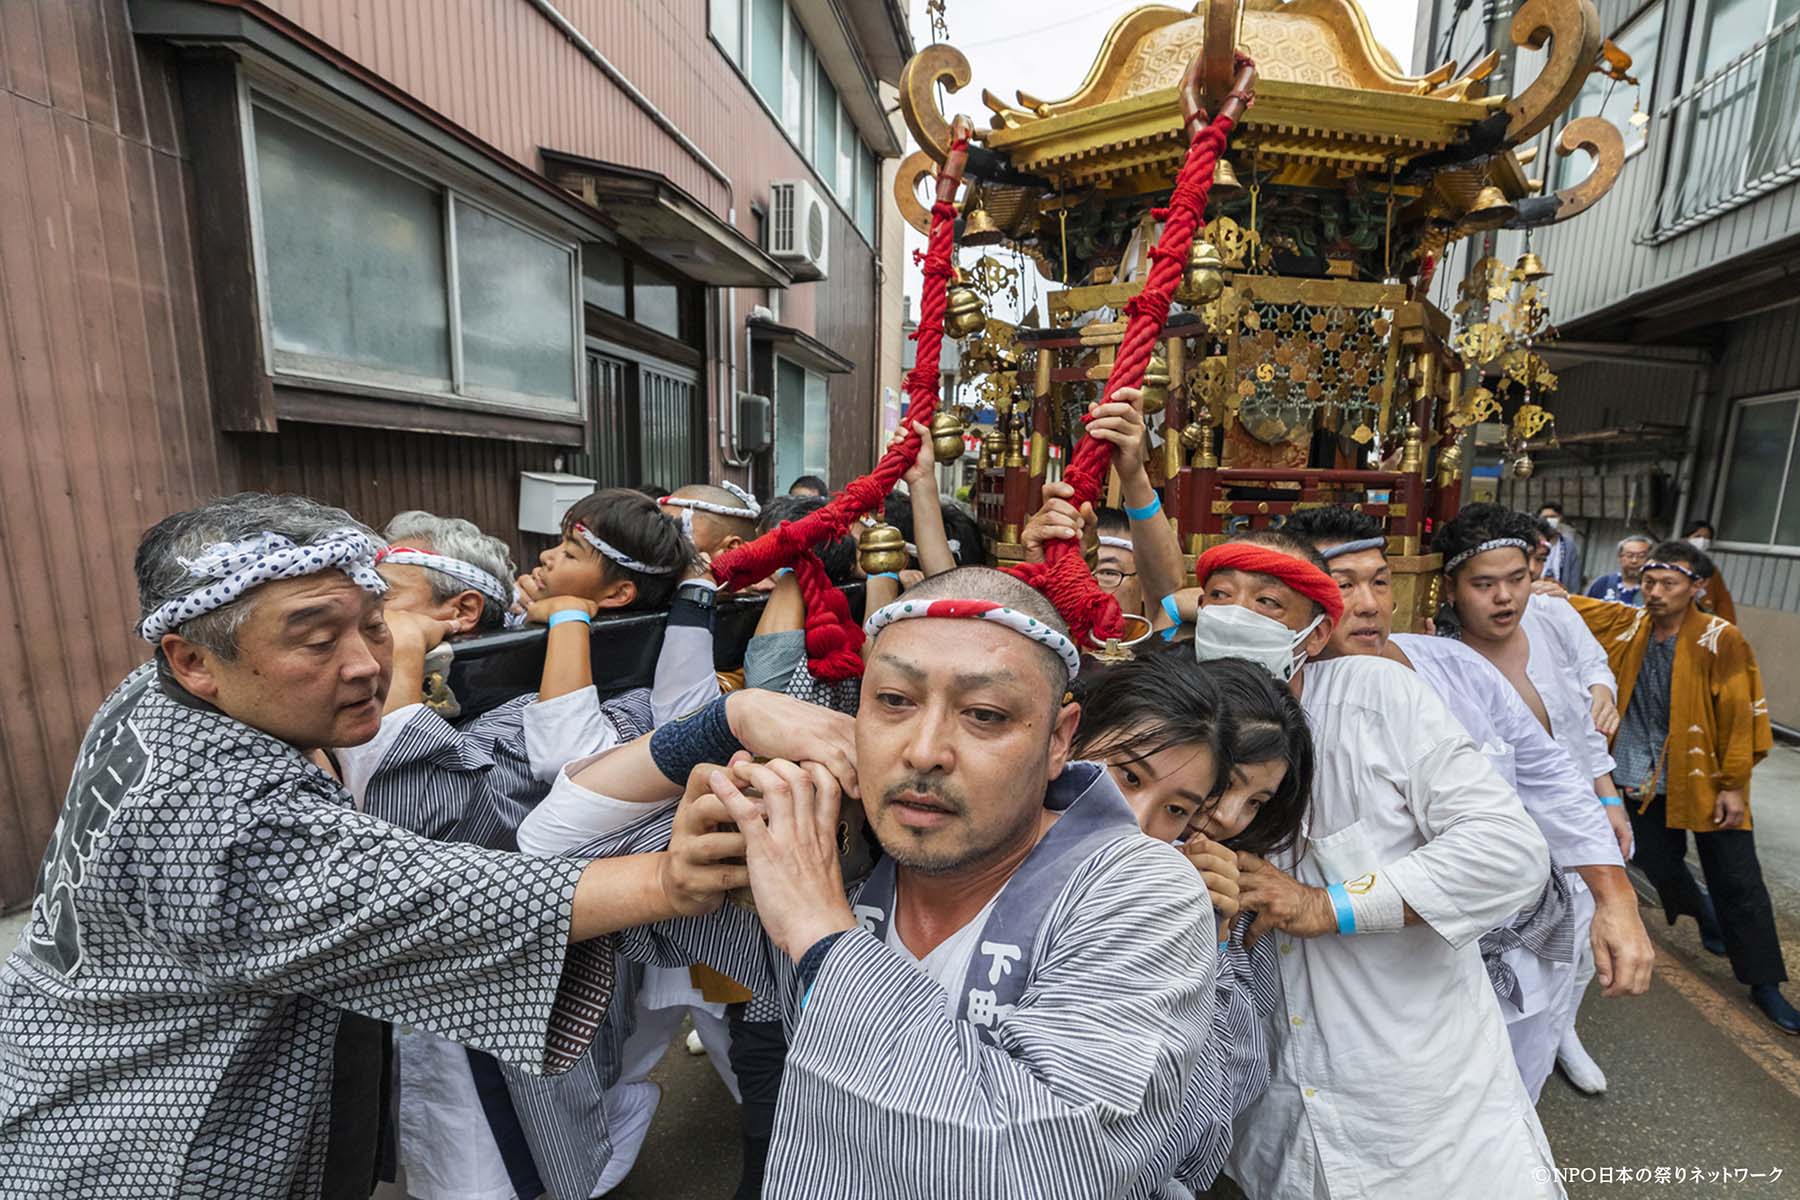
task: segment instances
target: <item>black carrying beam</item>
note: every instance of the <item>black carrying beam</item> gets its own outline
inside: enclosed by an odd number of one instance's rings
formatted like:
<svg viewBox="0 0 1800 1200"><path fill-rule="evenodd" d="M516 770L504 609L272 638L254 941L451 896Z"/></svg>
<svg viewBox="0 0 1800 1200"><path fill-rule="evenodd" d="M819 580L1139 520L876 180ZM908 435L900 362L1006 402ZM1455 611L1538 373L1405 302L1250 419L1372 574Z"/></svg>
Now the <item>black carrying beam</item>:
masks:
<svg viewBox="0 0 1800 1200"><path fill-rule="evenodd" d="M525 628L476 634L451 640L455 651L449 682L465 720L539 688L548 631L539 625ZM593 679L603 698L631 689L651 686L662 644L666 613L658 612L596 617L589 630ZM757 593L722 598L714 614L714 668L726 672L742 667L745 651L763 611L764 597ZM863 615L863 586L859 583L842 587L857 620Z"/></svg>

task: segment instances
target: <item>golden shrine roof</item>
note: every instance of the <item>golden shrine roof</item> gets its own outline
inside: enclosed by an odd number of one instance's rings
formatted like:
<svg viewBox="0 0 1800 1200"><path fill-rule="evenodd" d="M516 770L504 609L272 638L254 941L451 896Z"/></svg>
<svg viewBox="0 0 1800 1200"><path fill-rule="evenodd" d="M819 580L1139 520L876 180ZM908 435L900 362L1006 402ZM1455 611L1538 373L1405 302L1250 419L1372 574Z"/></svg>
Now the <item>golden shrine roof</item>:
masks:
<svg viewBox="0 0 1800 1200"><path fill-rule="evenodd" d="M1486 69L1478 68L1453 81L1450 63L1423 77L1408 77L1375 38L1354 0L1247 0L1236 43L1258 63L1257 97L1243 124L1262 152L1274 158L1373 166L1442 148L1494 111L1499 102L1482 99ZM1174 92L1184 70L1204 46L1209 0L1201 0L1191 11L1159 4L1130 11L1110 29L1082 85L1066 99L1045 102L1021 90L1016 106L983 93L994 118L984 140L1022 170L1081 182L1158 168L1180 157L1179 109Z"/></svg>

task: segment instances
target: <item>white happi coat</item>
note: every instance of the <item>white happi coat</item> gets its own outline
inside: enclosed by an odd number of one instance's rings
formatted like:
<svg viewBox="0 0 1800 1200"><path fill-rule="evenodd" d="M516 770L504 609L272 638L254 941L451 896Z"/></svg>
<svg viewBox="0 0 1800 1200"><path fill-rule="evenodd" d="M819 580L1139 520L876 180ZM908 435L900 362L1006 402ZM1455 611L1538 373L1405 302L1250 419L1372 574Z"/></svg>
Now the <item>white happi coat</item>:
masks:
<svg viewBox="0 0 1800 1200"><path fill-rule="evenodd" d="M1530 647L1526 674L1542 700L1550 722L1550 735L1587 774L1588 782L1612 771L1614 765L1605 736L1599 733L1592 720L1590 686L1604 684L1616 698L1617 688L1604 651L1573 606L1561 598L1533 594L1519 623Z"/></svg>
<svg viewBox="0 0 1800 1200"><path fill-rule="evenodd" d="M1516 1069L1476 940L1538 894L1548 876L1547 846L1517 798L1426 684L1395 662L1364 655L1307 665L1302 699L1318 757L1311 807L1297 847L1274 861L1304 884L1319 887L1383 873L1424 923L1395 931L1298 939L1275 933L1283 994L1273 1022L1274 1071L1267 1092L1239 1118L1230 1172L1253 1200L1414 1200L1466 1195L1476 1180L1484 1200L1522 1200L1563 1195L1553 1177L1541 1180L1553 1159Z"/></svg>

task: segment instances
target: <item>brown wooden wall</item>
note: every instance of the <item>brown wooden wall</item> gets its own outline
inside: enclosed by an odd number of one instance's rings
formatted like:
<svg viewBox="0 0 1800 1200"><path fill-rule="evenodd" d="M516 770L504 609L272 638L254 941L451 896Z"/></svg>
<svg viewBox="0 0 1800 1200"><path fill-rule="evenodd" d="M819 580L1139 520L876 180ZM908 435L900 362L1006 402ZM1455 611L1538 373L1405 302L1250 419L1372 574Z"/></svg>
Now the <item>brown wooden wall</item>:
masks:
<svg viewBox="0 0 1800 1200"><path fill-rule="evenodd" d="M93 708L146 651L130 630L137 614L131 560L138 534L157 519L220 489L223 467L214 439L194 290L186 176L171 72L161 51L136 52L119 5L94 0L7 0L0 4L0 577L8 616L0 656L0 908L28 901L41 848L54 824L76 747Z"/></svg>

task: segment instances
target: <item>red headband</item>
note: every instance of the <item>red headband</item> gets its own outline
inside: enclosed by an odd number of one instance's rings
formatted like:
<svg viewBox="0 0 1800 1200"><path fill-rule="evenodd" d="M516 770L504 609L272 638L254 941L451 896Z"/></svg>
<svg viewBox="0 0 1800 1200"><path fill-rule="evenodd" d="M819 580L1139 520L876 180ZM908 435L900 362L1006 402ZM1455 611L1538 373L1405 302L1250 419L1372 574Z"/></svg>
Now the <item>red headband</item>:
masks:
<svg viewBox="0 0 1800 1200"><path fill-rule="evenodd" d="M1229 569L1270 576L1319 604L1334 622L1342 619L1344 607L1339 585L1328 575L1309 562L1274 549L1248 542L1232 542L1213 547L1200 556L1195 569L1197 582L1203 586L1210 575L1219 570Z"/></svg>

